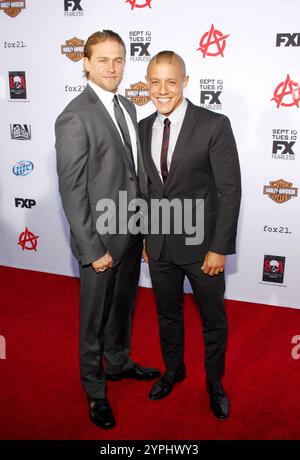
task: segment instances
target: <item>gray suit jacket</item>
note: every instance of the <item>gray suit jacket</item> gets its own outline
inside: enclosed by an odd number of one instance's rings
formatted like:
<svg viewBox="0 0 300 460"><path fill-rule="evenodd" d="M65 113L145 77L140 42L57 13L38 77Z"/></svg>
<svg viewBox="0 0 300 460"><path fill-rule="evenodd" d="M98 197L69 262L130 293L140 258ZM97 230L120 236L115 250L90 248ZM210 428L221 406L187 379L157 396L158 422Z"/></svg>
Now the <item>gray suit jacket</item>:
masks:
<svg viewBox="0 0 300 460"><path fill-rule="evenodd" d="M119 191L127 191L129 201L138 196L137 177L127 161L123 144L118 131L108 112L92 88L88 84L81 94L71 101L57 119L55 125L57 160L57 170L59 178L59 188L65 213L70 225L71 235L71 246L73 254L84 266L102 257L108 250L114 261L119 260L127 250L130 234L119 234L118 229ZM96 205L99 199L112 199L116 205L116 215L117 233L113 235L109 234L98 235L96 228L96 221L100 213L96 211ZM142 193L146 190L146 177L143 166L139 141L137 140L139 186ZM136 113L134 105L124 97L120 97L130 116L136 129L138 140Z"/></svg>
<svg viewBox="0 0 300 460"><path fill-rule="evenodd" d="M180 264L184 264L202 261L208 250L221 254L231 254L235 252L235 243L241 195L241 183L239 163L237 150L229 119L225 116L196 106L189 101L186 113L173 155L169 173L165 185L161 181L152 158L151 149L152 127L156 117L155 113L144 119L139 124L139 129L145 168L148 176L149 188L149 199L160 199L165 198L169 200L177 199L182 200L189 198L193 200L204 199L204 238L203 243L196 246L186 245L185 240L187 236L184 232L180 234L172 234L165 236L169 252L174 262ZM147 238L147 252L155 261L159 258L164 238L163 234L154 234L150 233ZM195 211L195 205L193 211L193 222Z"/></svg>

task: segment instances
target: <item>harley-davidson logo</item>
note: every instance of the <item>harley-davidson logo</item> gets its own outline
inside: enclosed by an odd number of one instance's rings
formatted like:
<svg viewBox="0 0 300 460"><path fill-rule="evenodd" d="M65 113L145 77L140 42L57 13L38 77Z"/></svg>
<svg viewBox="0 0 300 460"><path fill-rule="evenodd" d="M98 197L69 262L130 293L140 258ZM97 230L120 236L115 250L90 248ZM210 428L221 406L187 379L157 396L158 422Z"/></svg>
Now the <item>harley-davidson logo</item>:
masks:
<svg viewBox="0 0 300 460"><path fill-rule="evenodd" d="M3 10L9 17L13 18L20 14L22 10L26 8L26 2L27 1L24 0L20 1L0 1L0 10Z"/></svg>
<svg viewBox="0 0 300 460"><path fill-rule="evenodd" d="M278 180L269 182L269 185L264 186L263 193L268 196L275 202L279 204L285 203L293 197L297 197L298 193L298 188L292 187L294 184L281 179Z"/></svg>
<svg viewBox="0 0 300 460"><path fill-rule="evenodd" d="M130 89L126 89L125 92L125 96L138 106L142 106L146 104L150 101L149 92L149 85L141 81L137 82L139 83L132 84L130 85Z"/></svg>
<svg viewBox="0 0 300 460"><path fill-rule="evenodd" d="M84 40L79 39L75 37L71 38L73 39L67 40L65 45L61 45L61 54L65 54L71 61L76 62L77 62L83 58L84 54Z"/></svg>

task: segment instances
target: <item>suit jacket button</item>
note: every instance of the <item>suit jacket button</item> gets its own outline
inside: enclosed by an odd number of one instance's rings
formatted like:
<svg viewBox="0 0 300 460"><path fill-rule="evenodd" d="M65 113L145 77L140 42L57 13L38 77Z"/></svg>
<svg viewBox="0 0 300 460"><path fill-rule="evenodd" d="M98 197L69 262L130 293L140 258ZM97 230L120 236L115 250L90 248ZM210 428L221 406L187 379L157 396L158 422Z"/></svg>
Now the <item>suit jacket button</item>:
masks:
<svg viewBox="0 0 300 460"><path fill-rule="evenodd" d="M130 177L130 180L133 181L134 181L134 179L131 175Z"/></svg>

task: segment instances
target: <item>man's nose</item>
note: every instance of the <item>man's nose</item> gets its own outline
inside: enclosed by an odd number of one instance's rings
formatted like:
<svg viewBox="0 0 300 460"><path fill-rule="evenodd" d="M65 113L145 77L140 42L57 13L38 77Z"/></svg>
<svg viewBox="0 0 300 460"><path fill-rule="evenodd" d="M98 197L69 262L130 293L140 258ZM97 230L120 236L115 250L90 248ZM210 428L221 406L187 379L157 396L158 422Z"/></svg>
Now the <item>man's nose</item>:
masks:
<svg viewBox="0 0 300 460"><path fill-rule="evenodd" d="M168 90L167 89L167 84L164 82L162 82L160 83L159 92L162 96L163 95L167 94Z"/></svg>
<svg viewBox="0 0 300 460"><path fill-rule="evenodd" d="M107 64L107 70L110 72L114 72L115 70L115 65L114 61L108 61Z"/></svg>

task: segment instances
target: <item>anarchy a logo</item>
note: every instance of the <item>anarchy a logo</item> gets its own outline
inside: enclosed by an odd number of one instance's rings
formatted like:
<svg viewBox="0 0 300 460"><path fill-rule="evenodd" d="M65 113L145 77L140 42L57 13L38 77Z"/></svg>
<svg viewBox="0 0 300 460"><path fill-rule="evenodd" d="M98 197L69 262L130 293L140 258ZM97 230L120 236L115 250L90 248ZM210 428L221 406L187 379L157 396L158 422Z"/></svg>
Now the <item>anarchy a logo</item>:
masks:
<svg viewBox="0 0 300 460"><path fill-rule="evenodd" d="M274 96L271 100L276 102L277 108L281 106L288 107L297 106L295 107L299 108L300 96L300 87L298 83L292 80L288 74L285 81L280 83L276 88L274 92Z"/></svg>
<svg viewBox="0 0 300 460"><path fill-rule="evenodd" d="M226 39L231 35L229 34L225 35L214 27L212 23L210 30L204 34L201 38L199 43L199 47L197 50L202 52L204 58L207 56L216 56L220 55L224 57L223 53L225 49L226 43ZM211 49L211 51L207 50Z"/></svg>
<svg viewBox="0 0 300 460"><path fill-rule="evenodd" d="M148 6L150 9L151 7L151 1L153 0L126 0L125 4L126 3L129 3L131 6L131 10L134 10L134 8L144 8Z"/></svg>
<svg viewBox="0 0 300 460"><path fill-rule="evenodd" d="M20 245L21 246L23 251L26 250L30 250L28 251L34 250L36 253L37 249L37 239L40 237L35 235L30 231L29 231L27 227L25 227L25 231L20 234L19 239L18 245Z"/></svg>

